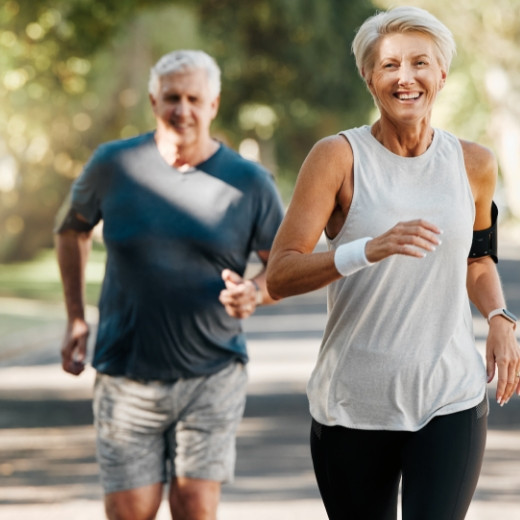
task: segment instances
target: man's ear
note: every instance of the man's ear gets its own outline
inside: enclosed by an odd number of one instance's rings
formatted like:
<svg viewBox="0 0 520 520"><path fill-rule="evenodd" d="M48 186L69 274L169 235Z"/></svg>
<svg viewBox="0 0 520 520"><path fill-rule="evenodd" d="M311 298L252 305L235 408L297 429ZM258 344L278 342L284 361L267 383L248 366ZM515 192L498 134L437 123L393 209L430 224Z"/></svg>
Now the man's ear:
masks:
<svg viewBox="0 0 520 520"><path fill-rule="evenodd" d="M149 92L149 97L150 103L152 107L153 110L155 110L156 104L157 103L155 97L150 93Z"/></svg>
<svg viewBox="0 0 520 520"><path fill-rule="evenodd" d="M213 118L215 118L218 112L218 111L220 104L220 96L219 94L212 102L213 114Z"/></svg>

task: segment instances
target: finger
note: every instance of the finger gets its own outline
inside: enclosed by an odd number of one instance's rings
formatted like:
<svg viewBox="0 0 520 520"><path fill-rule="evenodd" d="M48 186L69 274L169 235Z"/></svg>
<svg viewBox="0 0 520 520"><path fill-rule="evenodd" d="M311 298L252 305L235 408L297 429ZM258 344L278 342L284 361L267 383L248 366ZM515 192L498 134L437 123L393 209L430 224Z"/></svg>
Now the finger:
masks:
<svg viewBox="0 0 520 520"><path fill-rule="evenodd" d="M84 361L70 358L62 358L62 366L63 370L73 375L78 375L84 371L85 365Z"/></svg>
<svg viewBox="0 0 520 520"><path fill-rule="evenodd" d="M68 365L72 359L75 346L75 340L71 339L67 341L66 341L62 347L62 348L61 352L62 364L65 369L65 365Z"/></svg>
<svg viewBox="0 0 520 520"><path fill-rule="evenodd" d="M239 307L239 317L242 319L249 317L253 312L254 311L254 307L253 305L249 303L250 304L245 304Z"/></svg>
<svg viewBox="0 0 520 520"><path fill-rule="evenodd" d="M507 364L498 364L498 374L497 389L496 393L497 403L502 406L507 402L508 385L510 388L513 384L511 379L509 379L509 373Z"/></svg>
<svg viewBox="0 0 520 520"><path fill-rule="evenodd" d="M442 229L441 229L437 226L426 220L419 219L418 223L417 224L420 228L425 230L433 237L438 241L439 235L442 235Z"/></svg>
<svg viewBox="0 0 520 520"><path fill-rule="evenodd" d="M235 298L232 295L229 291L222 291L222 292L219 298L220 303L226 307L227 308L234 309L238 309L240 305L240 302Z"/></svg>
<svg viewBox="0 0 520 520"><path fill-rule="evenodd" d="M242 283L241 284L235 285L222 291L222 296L225 301L238 305L248 303L257 295L252 295L248 288L246 284Z"/></svg>
<svg viewBox="0 0 520 520"><path fill-rule="evenodd" d="M225 308L226 312L232 317L239 319L243 319L246 318L252 314L254 310L254 306L251 304L247 304L245 305L236 306L226 305Z"/></svg>
<svg viewBox="0 0 520 520"><path fill-rule="evenodd" d="M408 241L400 245L399 254L410 256L418 258L422 258L426 257L427 253L433 252L435 250L435 246L426 244L417 239L418 238L411 237Z"/></svg>
<svg viewBox="0 0 520 520"><path fill-rule="evenodd" d="M518 393L520 385L520 367L517 362L509 363L508 374L508 383L506 389L504 398L507 403L515 392Z"/></svg>
<svg viewBox="0 0 520 520"><path fill-rule="evenodd" d="M518 389L520 377L519 371L515 364L510 365L508 372L508 379L503 401L504 400L506 404Z"/></svg>
<svg viewBox="0 0 520 520"><path fill-rule="evenodd" d="M417 219L419 220L411 221L410 224L414 225L418 228L426 230L432 234L432 236L436 236L442 234L442 230L437 226L434 224L428 221L421 219Z"/></svg>
<svg viewBox="0 0 520 520"><path fill-rule="evenodd" d="M73 357L74 361L79 362L83 362L86 358L87 345L87 341L88 337L86 336L80 336L77 341L76 348L73 353Z"/></svg>
<svg viewBox="0 0 520 520"><path fill-rule="evenodd" d="M493 379L495 375L495 364L494 357L490 356L486 356L486 364L487 382L490 383Z"/></svg>
<svg viewBox="0 0 520 520"><path fill-rule="evenodd" d="M405 238L406 243L427 251L434 251L441 242L437 235L427 230L420 226L416 226L409 230Z"/></svg>
<svg viewBox="0 0 520 520"><path fill-rule="evenodd" d="M64 370L74 375L80 374L85 369L85 363L87 344L87 336L85 335L77 338L73 338L68 341L63 348L61 353L62 359L62 366Z"/></svg>
<svg viewBox="0 0 520 520"><path fill-rule="evenodd" d="M502 396L501 403L502 405L508 403L514 392L515 388L515 382L511 381L509 381L506 386L503 397Z"/></svg>
<svg viewBox="0 0 520 520"><path fill-rule="evenodd" d="M441 243L440 239L436 235L430 234L423 235L418 235L414 238L417 246L430 251L434 251Z"/></svg>
<svg viewBox="0 0 520 520"><path fill-rule="evenodd" d="M396 248L395 253L421 258L425 256L427 252L433 252L441 242L437 234L424 226L421 221L412 221L410 222L403 222L396 225L390 232L390 238L394 243Z"/></svg>
<svg viewBox="0 0 520 520"><path fill-rule="evenodd" d="M221 274L222 278L224 281L226 285L226 287L231 288L243 282L243 278L239 275L233 271L229 269L224 269Z"/></svg>
<svg viewBox="0 0 520 520"><path fill-rule="evenodd" d="M70 364L70 368L69 373L70 373L74 375L78 375L82 373L83 372L85 368L85 364L81 361L73 360Z"/></svg>
<svg viewBox="0 0 520 520"><path fill-rule="evenodd" d="M243 311L246 306L251 306L251 298L244 296L244 291L241 289L232 291L226 290L221 291L219 298L220 303L224 306L228 314L234 317L240 317L240 315Z"/></svg>

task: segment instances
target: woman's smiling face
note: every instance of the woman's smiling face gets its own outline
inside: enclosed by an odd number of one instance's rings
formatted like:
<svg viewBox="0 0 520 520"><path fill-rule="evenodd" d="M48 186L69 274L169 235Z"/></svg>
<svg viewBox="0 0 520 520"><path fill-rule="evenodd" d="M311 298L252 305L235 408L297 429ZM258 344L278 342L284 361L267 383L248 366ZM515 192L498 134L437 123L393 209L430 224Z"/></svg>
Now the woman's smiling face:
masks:
<svg viewBox="0 0 520 520"><path fill-rule="evenodd" d="M429 119L434 102L438 93L444 85L446 77L446 72L440 62L439 56L434 41L428 36L418 32L394 33L383 36L377 44L374 50L373 68L365 79L383 117L387 117L395 123L410 124L419 122L425 118Z"/></svg>

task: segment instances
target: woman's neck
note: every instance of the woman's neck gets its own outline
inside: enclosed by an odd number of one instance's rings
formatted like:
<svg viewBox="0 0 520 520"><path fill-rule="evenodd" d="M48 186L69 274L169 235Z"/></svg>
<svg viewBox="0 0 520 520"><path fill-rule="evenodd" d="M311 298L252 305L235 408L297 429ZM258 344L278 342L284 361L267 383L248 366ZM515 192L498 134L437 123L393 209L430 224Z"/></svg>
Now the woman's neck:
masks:
<svg viewBox="0 0 520 520"><path fill-rule="evenodd" d="M399 126L385 119L380 119L372 125L372 135L384 146L394 154L405 157L416 157L424 154L431 144L433 139L434 131L429 121L423 123L418 125L403 126Z"/></svg>

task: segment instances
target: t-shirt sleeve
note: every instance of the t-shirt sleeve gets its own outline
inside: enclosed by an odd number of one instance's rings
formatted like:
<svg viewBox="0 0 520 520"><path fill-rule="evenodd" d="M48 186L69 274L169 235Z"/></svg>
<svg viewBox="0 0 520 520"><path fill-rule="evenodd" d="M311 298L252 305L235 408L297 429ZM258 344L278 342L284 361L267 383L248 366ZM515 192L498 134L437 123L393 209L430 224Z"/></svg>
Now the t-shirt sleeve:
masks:
<svg viewBox="0 0 520 520"><path fill-rule="evenodd" d="M251 251L270 250L277 231L283 218L284 213L284 209L282 201L272 176L266 171L262 174L262 186L256 193L258 206L255 226L253 232L251 243Z"/></svg>
<svg viewBox="0 0 520 520"><path fill-rule="evenodd" d="M81 174L73 183L69 194L59 211L56 219L54 231L58 233L66 229L75 229L79 231L87 231L92 228L101 220L102 216L100 204L101 181L103 180L103 169L102 152L98 149L85 166ZM78 213L84 220L78 220L76 216Z"/></svg>

